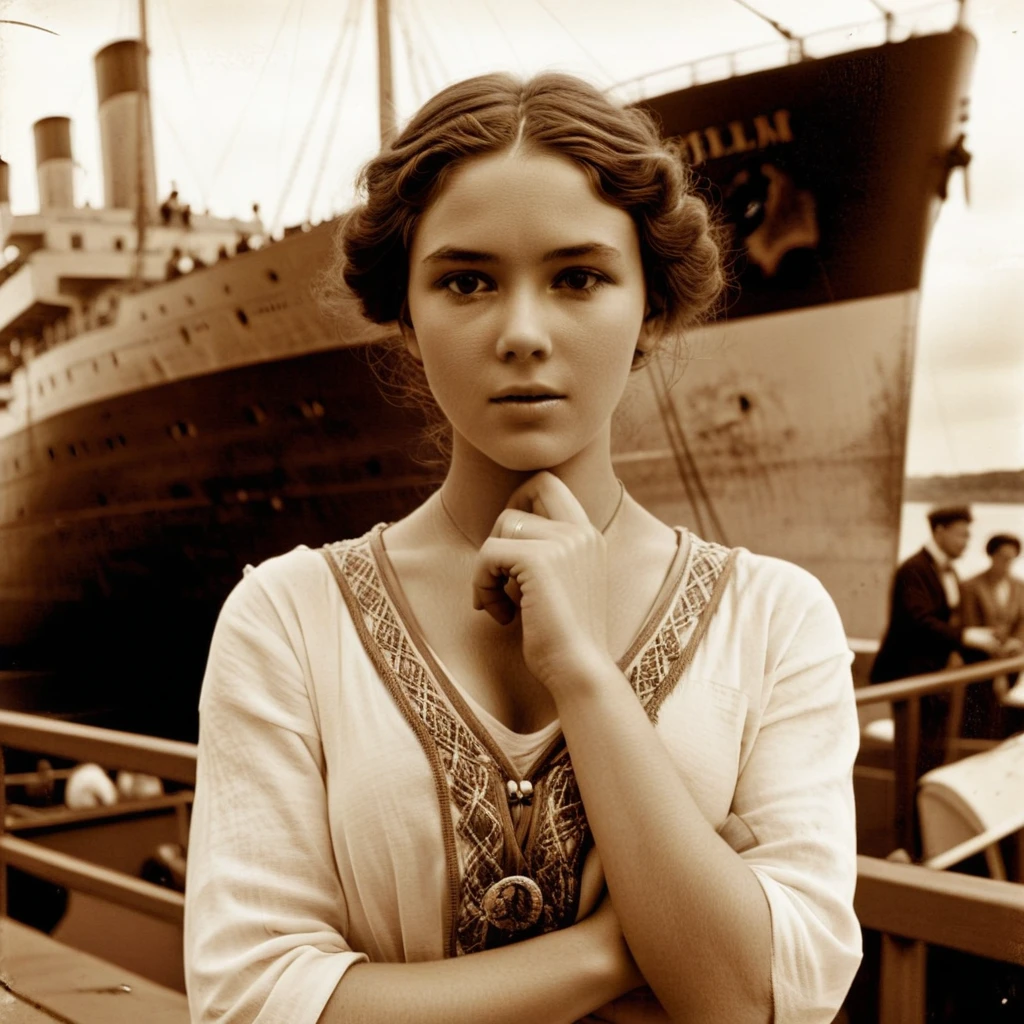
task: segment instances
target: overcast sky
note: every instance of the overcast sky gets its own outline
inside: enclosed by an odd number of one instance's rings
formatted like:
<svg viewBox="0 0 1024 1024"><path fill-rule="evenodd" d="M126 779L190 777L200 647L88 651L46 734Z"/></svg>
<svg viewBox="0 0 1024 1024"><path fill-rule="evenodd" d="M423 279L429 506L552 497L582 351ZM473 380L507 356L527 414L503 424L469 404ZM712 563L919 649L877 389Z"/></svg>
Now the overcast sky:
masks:
<svg viewBox="0 0 1024 1024"><path fill-rule="evenodd" d="M377 145L376 70L372 0L148 0L158 191L164 195L175 181L185 202L221 215L245 214L256 199L267 221L290 223L340 212L351 200L353 176ZM962 178L957 175L933 235L924 280L908 461L909 474L1024 468L1024 6L1021 0L976 0L967 4L967 23L979 39L969 127L971 205L964 204ZM405 119L427 96L450 81L498 68L524 73L555 67L583 75L600 86L731 51L755 47L749 63L779 63L786 50L771 27L729 0L391 0L398 115ZM102 194L93 56L107 42L137 34L137 0L0 0L0 17L40 25L58 36L15 25L0 25L0 154L10 163L13 212L37 209L31 123L50 114L71 116L77 199L101 206ZM752 0L752 5L809 41L811 53L881 42L882 28L874 0ZM949 26L955 6L949 2L918 13L921 0L881 0L920 30ZM649 81L651 92L679 86L687 73L670 71ZM721 74L721 64L707 61L704 74Z"/></svg>

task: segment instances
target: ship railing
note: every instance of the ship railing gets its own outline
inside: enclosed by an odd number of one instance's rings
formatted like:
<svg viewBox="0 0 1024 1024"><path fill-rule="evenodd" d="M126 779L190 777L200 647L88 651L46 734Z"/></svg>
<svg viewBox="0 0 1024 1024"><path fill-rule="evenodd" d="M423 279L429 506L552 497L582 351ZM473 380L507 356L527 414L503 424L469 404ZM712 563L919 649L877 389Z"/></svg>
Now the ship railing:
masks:
<svg viewBox="0 0 1024 1024"><path fill-rule="evenodd" d="M964 0L928 0L920 5L900 10L885 10L879 5L878 17L834 26L797 37L788 32L776 41L752 45L670 65L616 82L605 91L628 102L640 102L656 90L681 89L833 54L871 44L865 37L871 29L878 33L877 44L896 42L914 35L948 30L963 23ZM831 46L820 46L826 40L831 40ZM782 60L777 56L780 52L786 53ZM658 85L658 80L671 85Z"/></svg>
<svg viewBox="0 0 1024 1024"><path fill-rule="evenodd" d="M1024 885L938 870L972 854L994 840L987 832L932 860L927 866L859 855L855 905L862 927L882 934L878 1019L881 1024L925 1024L927 947L933 945L1024 967ZM0 710L0 750L10 748L151 774L192 787L196 776L196 745L66 722L42 716ZM182 925L185 899L181 893L4 834L6 785L0 787L0 899L4 898L7 866L16 867L52 883ZM922 693L932 693L990 676L994 669L1009 671L1024 667L1023 657L857 690L869 700L918 699ZM23 775L6 776L4 782L24 781ZM0 918L7 907L0 904Z"/></svg>
<svg viewBox="0 0 1024 1024"><path fill-rule="evenodd" d="M0 710L0 770L3 774L3 747L152 775L190 787L194 786L196 771L196 748L194 744L61 721L54 718ZM179 925L183 923L184 901L181 893L126 874L7 834L7 785L25 782L22 774L4 776L4 785L0 787L0 918L7 915L7 866L17 868L51 883L114 903ZM187 838L187 815L191 794L185 791L155 801L174 808L180 817L179 834ZM153 801L134 801L128 804L98 809L91 816L107 816L135 808L153 805ZM86 811L76 817L90 817Z"/></svg>
<svg viewBox="0 0 1024 1024"><path fill-rule="evenodd" d="M1024 654L1009 658L992 659L951 669L855 688L855 700L859 708L880 703L905 704L905 742L897 744L894 751L896 788L895 801L899 845L907 851L913 847L913 818L912 811L917 782L916 776L921 722L921 697L949 692L951 696L946 732L946 761L951 760L960 755L989 749L998 743L994 740L965 740L959 736L961 724L965 686L1024 671Z"/></svg>

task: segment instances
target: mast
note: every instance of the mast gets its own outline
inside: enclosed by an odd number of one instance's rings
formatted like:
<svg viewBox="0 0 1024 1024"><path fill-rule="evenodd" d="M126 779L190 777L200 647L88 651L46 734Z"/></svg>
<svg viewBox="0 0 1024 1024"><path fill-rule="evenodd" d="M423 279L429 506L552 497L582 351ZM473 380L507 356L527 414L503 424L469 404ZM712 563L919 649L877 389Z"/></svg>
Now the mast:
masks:
<svg viewBox="0 0 1024 1024"><path fill-rule="evenodd" d="M391 55L390 0L376 0L377 45L378 53L378 91L380 134L382 148L390 143L396 134Z"/></svg>
<svg viewBox="0 0 1024 1024"><path fill-rule="evenodd" d="M137 178L136 215L137 237L134 283L136 289L141 288L142 284L145 239L148 211L146 206L145 169L145 139L149 124L148 42L146 10L146 0L138 0L138 13L140 41L139 98L136 113L136 162Z"/></svg>

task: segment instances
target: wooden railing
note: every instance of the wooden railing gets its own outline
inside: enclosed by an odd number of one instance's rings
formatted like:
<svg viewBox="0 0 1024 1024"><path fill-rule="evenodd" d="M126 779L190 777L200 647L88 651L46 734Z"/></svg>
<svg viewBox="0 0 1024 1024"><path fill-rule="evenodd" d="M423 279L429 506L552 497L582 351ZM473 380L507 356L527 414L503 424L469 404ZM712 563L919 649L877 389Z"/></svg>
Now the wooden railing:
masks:
<svg viewBox="0 0 1024 1024"><path fill-rule="evenodd" d="M883 933L878 1024L925 1024L925 974L928 943L1024 966L1024 885L933 870L939 857L926 867L860 855L855 905L862 927ZM3 746L144 772L189 785L195 783L196 751L195 745L68 723L43 717L0 711L0 770ZM91 894L179 924L183 921L183 895L3 833L5 787L0 785L0 897L8 864L60 885ZM914 701L922 695L1024 668L1023 657L856 690L858 703L904 699ZM987 836L981 836L942 856L945 865L952 855L969 855Z"/></svg>
<svg viewBox="0 0 1024 1024"><path fill-rule="evenodd" d="M165 779L194 786L196 769L196 748L194 744L69 723L41 716L0 710L0 777L3 773L3 746L150 774ZM179 924L183 922L184 902L182 894L117 871L48 849L6 833L6 784L11 777L4 776L4 785L0 786L0 917L6 916L6 865L22 869L46 881L138 910L144 913Z"/></svg>
<svg viewBox="0 0 1024 1024"><path fill-rule="evenodd" d="M906 704L905 742L897 745L895 770L896 792L897 842L906 850L913 849L913 807L917 782L916 775L921 717L920 700L923 696L951 691L954 697L951 702L950 727L953 734L958 734L964 688L969 684L1024 670L1024 654L1010 658L988 660L967 666L855 688L855 699L858 707L884 702Z"/></svg>

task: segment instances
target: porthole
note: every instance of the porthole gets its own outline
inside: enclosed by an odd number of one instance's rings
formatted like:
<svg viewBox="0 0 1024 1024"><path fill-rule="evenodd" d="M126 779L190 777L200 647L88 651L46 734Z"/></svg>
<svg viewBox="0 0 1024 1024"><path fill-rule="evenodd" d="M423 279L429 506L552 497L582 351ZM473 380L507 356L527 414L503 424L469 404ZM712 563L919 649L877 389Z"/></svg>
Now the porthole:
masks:
<svg viewBox="0 0 1024 1024"><path fill-rule="evenodd" d="M144 311L140 311L140 320L145 321L148 319L146 311L142 310Z"/></svg>
<svg viewBox="0 0 1024 1024"><path fill-rule="evenodd" d="M117 439L121 446L127 446L127 440L123 434L119 433L117 436Z"/></svg>
<svg viewBox="0 0 1024 1024"><path fill-rule="evenodd" d="M105 443L109 450L113 450L115 447L115 442L113 438L108 437L105 439Z"/></svg>
<svg viewBox="0 0 1024 1024"><path fill-rule="evenodd" d="M238 319L243 326L247 326L249 321L248 322L248 317L244 310L239 307L236 311L236 315Z"/></svg>
<svg viewBox="0 0 1024 1024"><path fill-rule="evenodd" d="M71 443L68 447L69 454L76 458L77 455L77 450L75 444Z"/></svg>
<svg viewBox="0 0 1024 1024"><path fill-rule="evenodd" d="M119 361L116 353L112 352L111 355L111 360L114 367L119 367Z"/></svg>
<svg viewBox="0 0 1024 1024"><path fill-rule="evenodd" d="M230 294L231 290L230 285L226 284L223 287L223 289L225 294Z"/></svg>
<svg viewBox="0 0 1024 1024"><path fill-rule="evenodd" d="M184 344L188 345L191 344L191 338L187 327L181 325L180 329L180 333Z"/></svg>
<svg viewBox="0 0 1024 1024"><path fill-rule="evenodd" d="M94 372L99 372L99 365L98 361L94 359L93 361L92 359L92 365Z"/></svg>
<svg viewBox="0 0 1024 1024"><path fill-rule="evenodd" d="M49 457L52 461L56 459L56 455L55 450L51 447L49 447L48 450Z"/></svg>
<svg viewBox="0 0 1024 1024"><path fill-rule="evenodd" d="M275 283L279 281L279 276L276 271L272 269L267 271L267 276L270 281Z"/></svg>

